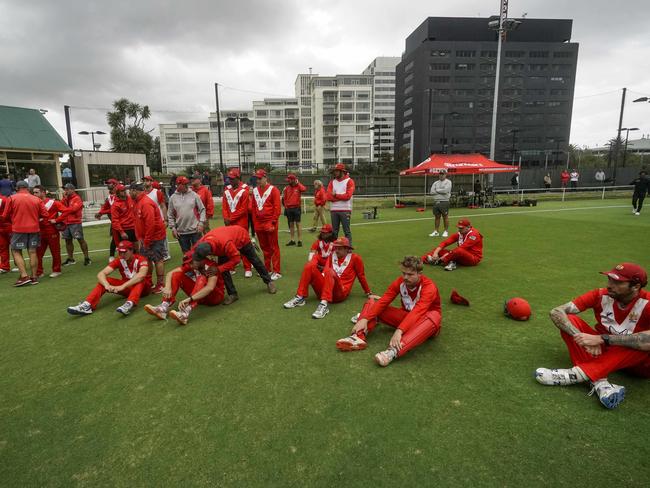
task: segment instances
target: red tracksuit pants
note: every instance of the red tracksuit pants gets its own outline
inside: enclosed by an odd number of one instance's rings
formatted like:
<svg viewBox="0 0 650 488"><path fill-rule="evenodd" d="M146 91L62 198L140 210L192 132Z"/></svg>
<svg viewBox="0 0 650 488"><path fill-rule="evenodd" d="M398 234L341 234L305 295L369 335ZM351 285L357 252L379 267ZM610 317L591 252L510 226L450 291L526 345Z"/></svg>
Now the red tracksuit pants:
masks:
<svg viewBox="0 0 650 488"><path fill-rule="evenodd" d="M438 253L441 260L445 265L452 261L456 262L458 265L467 266L476 266L482 259L461 248L456 248L452 250L443 249ZM433 251L422 256L422 260L425 264L428 256L433 256Z"/></svg>
<svg viewBox="0 0 650 488"><path fill-rule="evenodd" d="M0 231L0 270L10 271L10 255L9 250L11 234L10 232Z"/></svg>
<svg viewBox="0 0 650 488"><path fill-rule="evenodd" d="M199 276L195 281L180 270L172 274L172 279L171 286L172 294L170 298L162 300L170 305L175 302L177 293L181 289L189 296L193 295L206 286L208 279L204 276ZM212 293L200 300L190 302L190 306L193 308L199 304L211 306L220 304L224 298L224 291L223 286L216 286Z"/></svg>
<svg viewBox="0 0 650 488"><path fill-rule="evenodd" d="M338 303L343 301L349 296L349 291L346 292L340 279L331 268L325 268L322 273L314 262L310 261L304 266L296 295L307 298L309 294L309 286L311 285L317 297L330 303Z"/></svg>
<svg viewBox="0 0 650 488"><path fill-rule="evenodd" d="M150 285L147 282L143 281L118 293L122 296L124 296L136 306L139 301L140 297L148 295L151 289ZM106 291L105 287L102 284L98 283L94 289L90 293L86 299L91 305L92 309L95 310L101 298ZM107 282L113 286L118 286L129 280L107 277Z"/></svg>
<svg viewBox="0 0 650 488"><path fill-rule="evenodd" d="M255 229L259 245L263 253L265 266L270 273L274 272L280 274L281 272L281 261L280 250L278 240L278 227L271 231Z"/></svg>
<svg viewBox="0 0 650 488"><path fill-rule="evenodd" d="M237 225L243 228L244 229L248 232L248 216L246 215L243 219L239 219L241 220L235 222L231 222L230 225ZM250 262L245 256L241 255L241 258L243 266L245 271L251 271L252 267Z"/></svg>
<svg viewBox="0 0 650 488"><path fill-rule="evenodd" d="M43 258L47 249L49 247L52 258L52 272L61 272L61 259L60 236L58 232L51 234L41 234L40 239L40 244L37 250L38 261L37 276L43 275Z"/></svg>
<svg viewBox="0 0 650 488"><path fill-rule="evenodd" d="M573 365L581 368L584 373L593 381L605 378L611 373L619 370L623 370L636 376L650 377L650 352L642 351L619 346L602 346L602 353L598 356L593 356L576 343L571 336L561 330L561 335L567 346ZM580 332L595 335L600 334L583 320L575 315L568 315L571 322Z"/></svg>
<svg viewBox="0 0 650 488"><path fill-rule="evenodd" d="M440 331L442 318L440 312L436 311L429 311L420 322L412 326L401 337L402 348L398 354L399 358L428 339L438 335ZM390 306L376 318L368 321L368 334L376 327L378 320L392 327L397 328L409 313L401 308ZM368 299L363 307L359 318L365 318L376 301L373 299ZM359 337L365 340L365 335L360 332Z"/></svg>

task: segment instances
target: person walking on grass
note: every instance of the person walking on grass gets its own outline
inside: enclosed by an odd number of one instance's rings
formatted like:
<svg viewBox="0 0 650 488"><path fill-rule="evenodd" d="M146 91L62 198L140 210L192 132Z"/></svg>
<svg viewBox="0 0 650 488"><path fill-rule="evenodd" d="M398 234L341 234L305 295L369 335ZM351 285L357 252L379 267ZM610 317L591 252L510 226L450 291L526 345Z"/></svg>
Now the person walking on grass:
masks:
<svg viewBox="0 0 650 488"><path fill-rule="evenodd" d="M441 217L442 217L444 224L444 230L442 233L442 237L447 237L448 233L449 223L448 219L449 215L449 207L452 187L452 183L447 177L447 173L443 170L438 175L438 180L433 183L430 189L430 193L434 199L433 212L435 220L435 227L433 232L428 236L433 237L441 236L439 232Z"/></svg>
<svg viewBox="0 0 650 488"><path fill-rule="evenodd" d="M641 171L638 177L629 184L634 186L634 190L632 199L633 211L633 215L639 216L643 206L643 204L646 194L650 192L650 180L647 176L647 174L645 171Z"/></svg>
<svg viewBox="0 0 650 488"><path fill-rule="evenodd" d="M309 232L314 232L321 226L326 225L325 214L325 206L327 202L326 193L325 189L321 180L314 180L314 215L312 225Z"/></svg>

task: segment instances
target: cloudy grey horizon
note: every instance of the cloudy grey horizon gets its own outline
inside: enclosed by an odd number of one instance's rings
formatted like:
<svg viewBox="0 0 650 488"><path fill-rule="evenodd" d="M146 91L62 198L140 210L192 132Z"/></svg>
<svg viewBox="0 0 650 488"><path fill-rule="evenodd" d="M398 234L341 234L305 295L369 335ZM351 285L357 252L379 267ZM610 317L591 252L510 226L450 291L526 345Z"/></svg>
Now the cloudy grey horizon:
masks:
<svg viewBox="0 0 650 488"><path fill-rule="evenodd" d="M196 0L179 3L168 0L106 3L63 0L59 2L0 0L0 55L5 67L0 73L0 104L49 110L46 116L65 140L64 105L71 105L74 148L91 149L90 137L76 135L80 130L109 132L105 113L115 99L124 97L150 107L153 113L146 126L157 134L160 122L207 121L207 115L215 110L214 82L220 83L220 109L250 109L254 100L277 96L293 96L296 75L312 71L321 75L358 74L377 56L401 56L406 37L429 16L487 17L498 12L499 1L459 0L446 5L416 0L408 3L357 1L243 0L239 2ZM572 41L580 44L570 143L582 146L601 146L616 135L622 87L628 88L623 126L640 128L635 137L650 133L650 103L631 103L636 98L650 95L647 55L650 41L646 28L650 4L638 0L628 1L616 10L605 0L548 1L524 0L510 2L510 17L573 19ZM103 149L109 149L109 136L98 136Z"/></svg>

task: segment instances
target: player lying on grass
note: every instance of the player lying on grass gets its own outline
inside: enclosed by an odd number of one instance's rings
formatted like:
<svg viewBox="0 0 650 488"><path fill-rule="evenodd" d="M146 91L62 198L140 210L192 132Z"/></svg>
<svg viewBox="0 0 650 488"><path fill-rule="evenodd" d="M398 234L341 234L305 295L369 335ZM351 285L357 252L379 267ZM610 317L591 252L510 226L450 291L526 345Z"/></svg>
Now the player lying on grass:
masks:
<svg viewBox="0 0 650 488"><path fill-rule="evenodd" d="M145 305L144 310L162 320L166 319L168 315L184 326L188 323L190 314L196 306L201 305L213 306L222 303L224 296L224 283L217 263L201 256L191 249L184 255L183 264L167 273L164 287L162 292L163 302L157 306ZM176 295L181 288L189 296L178 304L178 310L170 310L176 299Z"/></svg>
<svg viewBox="0 0 650 488"><path fill-rule="evenodd" d="M358 279L367 296L371 296L371 291L365 276L364 264L360 256L352 252L353 248L346 237L340 237L333 242L334 251L330 254L322 271L318 268L318 260L312 259L304 267L295 297L284 304L284 308L289 309L305 305L309 292L310 284L320 302L312 316L316 319L323 319L329 312L328 303L340 303L348 298L355 280Z"/></svg>
<svg viewBox="0 0 650 488"><path fill-rule="evenodd" d="M555 308L550 312L551 320L560 329L562 338L566 344L574 367L569 369L556 369L538 368L535 373L537 381L545 385L569 385L591 381L592 387L590 395L595 392L603 405L608 408L615 408L624 400L625 387L609 383L608 375L620 369L638 376L650 378L650 294L642 289L647 283L647 272L637 264L623 263L604 273L608 278L607 287L593 290L569 302ZM596 321L595 330L575 314L593 308Z"/></svg>
<svg viewBox="0 0 650 488"><path fill-rule="evenodd" d="M483 238L479 231L472 227L469 219L460 219L457 224L458 231L450 236L439 244L432 252L425 254L422 258L422 263L435 265L439 264L445 266L445 270L452 271L459 265L464 266L476 266L482 260L483 254ZM451 250L445 248L449 246L456 242L458 247Z"/></svg>
<svg viewBox="0 0 650 488"><path fill-rule="evenodd" d="M151 276L148 272L148 262L146 258L134 253L133 243L129 241L121 241L117 246L118 258L113 260L97 275L98 283L85 300L76 306L68 307L67 312L73 315L89 315L95 310L103 294L107 292L121 295L127 297L127 301L115 310L127 316L135 305L136 306L141 296L147 296L151 290ZM121 279L109 277L116 270L120 271Z"/></svg>
<svg viewBox="0 0 650 488"><path fill-rule="evenodd" d="M395 359L402 356L429 338L437 335L440 330L442 317L439 292L434 282L422 274L423 266L418 256L405 256L400 264L401 276L391 283L382 297L372 295L365 304L350 336L337 340L336 347L341 351L363 350L367 347L366 336L376 327L378 320L396 329L390 341L387 349L376 354L373 359L381 366L387 366ZM389 306L398 295L401 299L401 308Z"/></svg>

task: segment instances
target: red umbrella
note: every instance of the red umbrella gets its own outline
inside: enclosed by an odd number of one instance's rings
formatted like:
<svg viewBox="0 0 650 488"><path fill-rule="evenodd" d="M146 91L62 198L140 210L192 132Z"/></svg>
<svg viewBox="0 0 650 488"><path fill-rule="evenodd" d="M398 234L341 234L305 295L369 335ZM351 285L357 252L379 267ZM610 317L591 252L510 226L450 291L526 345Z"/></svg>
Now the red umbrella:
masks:
<svg viewBox="0 0 650 488"><path fill-rule="evenodd" d="M444 170L451 174L481 174L511 172L519 172L518 166L507 165L498 163L493 161L481 154L476 153L474 154L433 154L423 162L412 168L401 171L399 175L418 175L437 174Z"/></svg>

